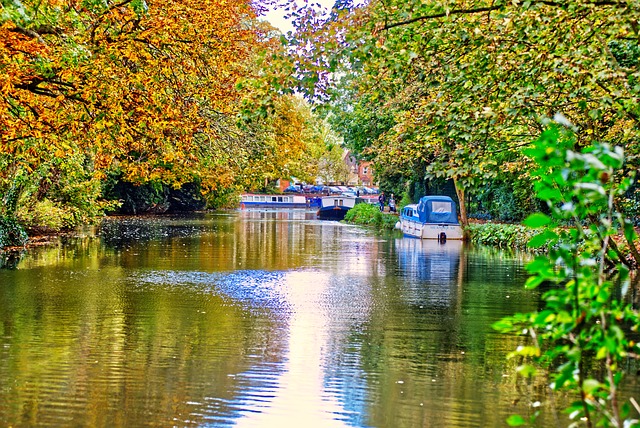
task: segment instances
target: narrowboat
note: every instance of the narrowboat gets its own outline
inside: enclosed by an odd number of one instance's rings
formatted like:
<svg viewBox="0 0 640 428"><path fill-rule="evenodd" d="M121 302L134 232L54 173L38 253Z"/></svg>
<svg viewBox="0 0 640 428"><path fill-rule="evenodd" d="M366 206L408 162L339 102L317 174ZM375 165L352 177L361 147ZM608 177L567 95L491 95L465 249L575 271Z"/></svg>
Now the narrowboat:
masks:
<svg viewBox="0 0 640 428"><path fill-rule="evenodd" d="M401 217L395 227L402 231L404 235L424 239L433 239L444 242L448 239L456 240L463 239L463 234L462 229L458 221L456 206L455 202L448 196L426 196L421 198L418 204L410 204L404 207L399 217Z"/></svg>
<svg viewBox="0 0 640 428"><path fill-rule="evenodd" d="M343 220L348 210L354 207L356 203L362 202L363 201L359 198L341 195L335 195L331 196L326 196L321 198L319 210L317 212L317 218L321 220Z"/></svg>
<svg viewBox="0 0 640 428"><path fill-rule="evenodd" d="M243 194L241 197L241 207L273 208L307 208L308 206L306 197L302 195L290 195L292 194L278 195L252 194Z"/></svg>

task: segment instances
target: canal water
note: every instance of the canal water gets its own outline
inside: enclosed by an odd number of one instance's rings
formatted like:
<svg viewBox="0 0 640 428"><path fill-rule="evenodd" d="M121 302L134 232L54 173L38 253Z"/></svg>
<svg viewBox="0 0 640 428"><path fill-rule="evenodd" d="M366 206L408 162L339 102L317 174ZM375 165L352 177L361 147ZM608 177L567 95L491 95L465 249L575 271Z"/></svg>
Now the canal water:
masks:
<svg viewBox="0 0 640 428"><path fill-rule="evenodd" d="M313 211L226 211L192 217L108 219L94 232L30 250L13 269L0 269L0 426L170 427L174 426L253 427L505 427L505 419L514 412L527 412L527 401L513 374L516 363L505 356L518 345L518 338L495 333L489 325L506 315L537 309L539 292L523 290L526 274L523 257L489 250L469 249L452 240L443 245L390 234L384 236L356 226L316 220Z"/></svg>

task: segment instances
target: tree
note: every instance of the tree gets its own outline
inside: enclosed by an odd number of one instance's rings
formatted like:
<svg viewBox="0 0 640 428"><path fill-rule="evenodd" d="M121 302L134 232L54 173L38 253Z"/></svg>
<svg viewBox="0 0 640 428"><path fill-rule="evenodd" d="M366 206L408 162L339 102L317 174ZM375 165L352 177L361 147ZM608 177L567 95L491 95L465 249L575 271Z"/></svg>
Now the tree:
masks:
<svg viewBox="0 0 640 428"><path fill-rule="evenodd" d="M310 96L320 100L330 97L341 73L351 75L349 82L357 81L353 107L364 101L369 110L384 108L394 124L369 144L371 154L397 158L426 160L426 177L447 177L455 180L460 202L464 203L466 193L487 183L507 168L516 173L519 180L528 181L528 160L518 151L543 129L542 119L560 113L579 128L578 145L586 145L595 140L619 144L627 149L632 160L638 149L633 143L638 138L638 79L640 70L632 59L639 40L637 21L640 10L635 4L612 2L573 1L561 3L549 2L494 2L474 1L452 4L444 2L396 1L372 1L360 6L341 1L324 20L309 12L300 19L298 33L291 40L292 46L299 47L297 61L301 81Z"/></svg>
<svg viewBox="0 0 640 428"><path fill-rule="evenodd" d="M278 49L279 42L271 27L256 21L256 6L246 0L221 1L127 0L121 2L83 1L25 1L3 0L0 16L0 192L20 184L20 205L27 213L46 201L72 217L68 225L98 213L105 205L99 203L101 182L110 174L135 184L152 183L176 187L195 181L205 192L224 191L248 181L245 172L265 150L265 123L248 124L239 120L240 113L256 94L241 83L264 77L259 62Z"/></svg>

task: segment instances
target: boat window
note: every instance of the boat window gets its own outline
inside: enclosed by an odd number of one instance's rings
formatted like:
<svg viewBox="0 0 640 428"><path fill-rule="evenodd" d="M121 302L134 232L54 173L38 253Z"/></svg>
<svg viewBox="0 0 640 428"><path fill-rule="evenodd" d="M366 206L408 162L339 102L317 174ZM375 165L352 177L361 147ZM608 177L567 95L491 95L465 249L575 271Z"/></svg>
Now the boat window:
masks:
<svg viewBox="0 0 640 428"><path fill-rule="evenodd" d="M432 212L439 213L451 213L451 202L433 201L432 204Z"/></svg>
<svg viewBox="0 0 640 428"><path fill-rule="evenodd" d="M278 202L283 202L283 198L282 197L278 197Z"/></svg>
<svg viewBox="0 0 640 428"><path fill-rule="evenodd" d="M277 198L274 196L272 197L271 198L272 203L273 202L277 202Z"/></svg>

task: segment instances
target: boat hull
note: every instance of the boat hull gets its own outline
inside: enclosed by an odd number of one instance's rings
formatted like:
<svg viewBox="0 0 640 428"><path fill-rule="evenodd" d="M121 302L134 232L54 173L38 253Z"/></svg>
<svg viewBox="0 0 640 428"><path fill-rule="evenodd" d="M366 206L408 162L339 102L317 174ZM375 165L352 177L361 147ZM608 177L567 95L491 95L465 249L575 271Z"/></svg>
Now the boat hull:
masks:
<svg viewBox="0 0 640 428"><path fill-rule="evenodd" d="M336 207L332 206L333 207L323 207L318 210L317 214L317 218L321 220L337 220L335 221L343 220L350 207L346 207L340 206Z"/></svg>
<svg viewBox="0 0 640 428"><path fill-rule="evenodd" d="M399 222L399 229L407 236L423 239L446 240L458 240L463 239L463 233L460 225L452 224L424 223L417 221L401 218Z"/></svg>

